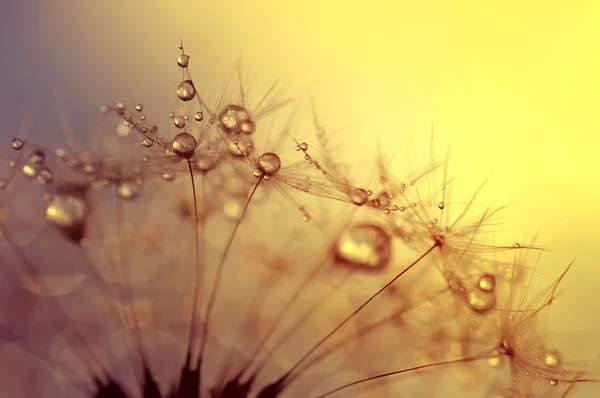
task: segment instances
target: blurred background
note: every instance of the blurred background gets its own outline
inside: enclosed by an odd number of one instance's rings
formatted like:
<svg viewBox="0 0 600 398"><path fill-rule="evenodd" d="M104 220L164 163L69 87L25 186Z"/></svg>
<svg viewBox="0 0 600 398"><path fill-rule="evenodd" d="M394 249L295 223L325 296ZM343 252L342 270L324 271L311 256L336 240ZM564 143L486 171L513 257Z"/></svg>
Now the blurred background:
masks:
<svg viewBox="0 0 600 398"><path fill-rule="evenodd" d="M36 140L61 141L60 130L65 122L83 140L99 118L99 105L120 100L143 102L147 109L162 111L175 103L174 89L181 75L175 64L180 38L184 43L194 78L207 92L217 93L238 58L243 57L244 73L252 76L257 94L279 77L288 95L304 100L314 98L321 122L331 131L353 126L334 135L344 148L334 155L345 161L371 161L364 151L376 149L377 142L383 143L390 157L400 147L413 163L426 161L433 124L436 154L443 158L449 149L451 169L457 178L453 194L464 199L490 177L477 202L483 204L510 204L495 240L502 242L526 241L539 233L538 242L551 250L542 257L540 283L554 281L574 257L575 265L564 284L569 293L553 305L553 325L583 356L597 357L599 345L595 337L600 325L595 303L600 300L597 226L600 216L597 202L600 195L600 112L598 106L600 58L600 2L594 0L496 1L321 1L311 0L203 1L140 1L19 0L0 4L0 117L3 136L13 136L27 113L36 120ZM300 115L310 137L310 113ZM402 157L395 159L395 167L406 166Z"/></svg>

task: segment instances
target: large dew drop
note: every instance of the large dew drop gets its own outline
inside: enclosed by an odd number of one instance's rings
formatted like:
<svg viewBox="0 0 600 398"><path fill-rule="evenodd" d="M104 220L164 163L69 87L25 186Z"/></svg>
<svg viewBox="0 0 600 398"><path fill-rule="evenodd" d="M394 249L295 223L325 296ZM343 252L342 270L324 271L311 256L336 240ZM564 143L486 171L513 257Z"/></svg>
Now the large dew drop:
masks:
<svg viewBox="0 0 600 398"><path fill-rule="evenodd" d="M477 289L470 291L466 294L468 304L472 310L480 314L485 314L494 309L496 302L494 294L484 291Z"/></svg>
<svg viewBox="0 0 600 398"><path fill-rule="evenodd" d="M186 132L183 132L176 135L173 140L171 145L175 154L182 157L189 158L193 155L198 145L196 140L193 136Z"/></svg>
<svg viewBox="0 0 600 398"><path fill-rule="evenodd" d="M281 167L281 161L278 155L274 153L268 152L261 155L258 160L258 169L266 175L271 176L277 174Z"/></svg>
<svg viewBox="0 0 600 398"><path fill-rule="evenodd" d="M367 191L361 188L354 188L350 193L350 198L353 204L360 206L364 205L367 201L368 199L368 195Z"/></svg>
<svg viewBox="0 0 600 398"><path fill-rule="evenodd" d="M46 211L46 219L60 229L67 237L78 243L84 236L85 223L89 214L89 207L84 198L74 195L57 195L50 200L47 204Z"/></svg>
<svg viewBox="0 0 600 398"><path fill-rule="evenodd" d="M351 227L345 231L339 239L335 248L337 261L342 264L352 267L368 271L377 271L386 267L389 262L391 255L391 237L382 227L372 224L360 224Z"/></svg>
<svg viewBox="0 0 600 398"><path fill-rule="evenodd" d="M195 97L196 93L196 91L193 82L190 80L186 80L182 82L178 86L177 90L177 94L180 100L186 102L191 100Z"/></svg>
<svg viewBox="0 0 600 398"><path fill-rule="evenodd" d="M234 134L242 131L249 134L253 132L255 128L249 128L251 120L249 112L242 106L232 104L224 107L219 114L219 121L225 131L230 134Z"/></svg>

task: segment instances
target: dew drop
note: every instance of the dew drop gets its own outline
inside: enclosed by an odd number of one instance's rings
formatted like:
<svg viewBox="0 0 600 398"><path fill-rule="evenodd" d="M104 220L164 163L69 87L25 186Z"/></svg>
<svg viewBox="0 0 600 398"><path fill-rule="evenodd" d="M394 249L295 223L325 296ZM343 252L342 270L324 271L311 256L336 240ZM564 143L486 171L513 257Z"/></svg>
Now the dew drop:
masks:
<svg viewBox="0 0 600 398"><path fill-rule="evenodd" d="M263 175L263 174L259 169L255 169L253 172L253 176L257 178L261 178Z"/></svg>
<svg viewBox="0 0 600 398"><path fill-rule="evenodd" d="M42 168L37 174L35 177L36 178L36 182L42 185L43 185L51 183L54 179L54 175L51 170L50 170L46 168Z"/></svg>
<svg viewBox="0 0 600 398"><path fill-rule="evenodd" d="M136 104L135 107L136 111L141 112L145 109L144 108L143 104L139 103L140 104Z"/></svg>
<svg viewBox="0 0 600 398"><path fill-rule="evenodd" d="M547 367L552 368L556 368L560 366L562 362L561 356L560 352L559 352L555 350L549 350L545 352L544 357L544 363Z"/></svg>
<svg viewBox="0 0 600 398"><path fill-rule="evenodd" d="M271 152L267 152L263 154L258 158L258 167L260 171L269 176L275 175L280 170L281 166L281 161L278 155Z"/></svg>
<svg viewBox="0 0 600 398"><path fill-rule="evenodd" d="M444 209L445 205L446 204L442 201L438 203L438 208L440 209Z"/></svg>
<svg viewBox="0 0 600 398"><path fill-rule="evenodd" d="M204 117L203 112L199 111L194 114L194 119L197 121L202 121Z"/></svg>
<svg viewBox="0 0 600 398"><path fill-rule="evenodd" d="M519 248L522 246L518 243L514 243L513 246L513 248Z"/></svg>
<svg viewBox="0 0 600 398"><path fill-rule="evenodd" d="M256 131L256 127L255 123L251 120L247 120L247 121L242 122L240 128L241 132L245 133L246 134L251 134L255 132Z"/></svg>
<svg viewBox="0 0 600 398"><path fill-rule="evenodd" d="M174 118L175 116L174 112L169 112L168 117L170 118Z"/></svg>
<svg viewBox="0 0 600 398"><path fill-rule="evenodd" d="M485 292L490 292L494 291L496 284L496 279L494 275L487 273L485 273L479 277L477 284L477 287L481 290Z"/></svg>
<svg viewBox="0 0 600 398"><path fill-rule="evenodd" d="M472 290L467 293L467 300L469 305L472 310L478 313L483 314L487 313L494 308L496 300L495 301L495 296L491 293L476 289L477 290Z"/></svg>
<svg viewBox="0 0 600 398"><path fill-rule="evenodd" d="M142 141L141 143L144 147L149 148L153 146L153 140L148 137L145 137Z"/></svg>
<svg viewBox="0 0 600 398"><path fill-rule="evenodd" d="M194 153L197 147L197 141L193 136L186 132L183 132L176 135L173 139L171 145L175 153L179 156L187 158L191 157Z"/></svg>
<svg viewBox="0 0 600 398"><path fill-rule="evenodd" d="M203 172L207 172L213 169L218 165L219 159L216 157L206 156L202 156L204 157L200 157L196 158L196 160L194 164L197 169Z"/></svg>
<svg viewBox="0 0 600 398"><path fill-rule="evenodd" d="M350 194L350 198L353 204L360 206L364 205L367 201L368 200L368 196L367 191L361 188L356 188L352 190Z"/></svg>
<svg viewBox="0 0 600 398"><path fill-rule="evenodd" d="M181 67L181 68L185 68L188 67L189 61L189 56L186 54L180 54L177 58L177 65Z"/></svg>
<svg viewBox="0 0 600 398"><path fill-rule="evenodd" d="M550 379L552 380L549 380L549 384L552 386L554 386L558 385L558 380L554 379Z"/></svg>
<svg viewBox="0 0 600 398"><path fill-rule="evenodd" d="M178 128L182 129L183 128L186 126L186 121L184 117L185 116L179 115L175 117L173 121L175 126Z"/></svg>
<svg viewBox="0 0 600 398"><path fill-rule="evenodd" d="M195 96L196 95L196 91L193 82L190 80L186 80L182 82L178 86L177 90L177 94L180 100L184 101L188 101L192 100Z"/></svg>
<svg viewBox="0 0 600 398"><path fill-rule="evenodd" d="M122 181L117 188L117 194L120 198L127 199L133 199L138 195L140 190L140 186L136 183L132 181Z"/></svg>
<svg viewBox="0 0 600 398"><path fill-rule="evenodd" d="M377 225L373 224L361 224L350 227L346 230L339 239L335 248L336 259L341 263L351 267L371 271L376 271L385 268L389 261L391 254L391 236L384 229Z"/></svg>
<svg viewBox="0 0 600 398"><path fill-rule="evenodd" d="M12 141L11 145L14 150L18 150L17 151L22 149L24 145L24 141L20 139L16 138L15 137Z"/></svg>
<svg viewBox="0 0 600 398"><path fill-rule="evenodd" d="M163 173L162 176L163 179L167 181L173 181L175 178L175 174L169 173Z"/></svg>
<svg viewBox="0 0 600 398"><path fill-rule="evenodd" d="M231 134L238 133L241 129L243 123L250 121L250 115L248 111L243 107L238 105L231 104L224 107L221 111L218 118L225 131Z"/></svg>
<svg viewBox="0 0 600 398"><path fill-rule="evenodd" d="M38 165L43 163L45 159L45 153L39 150L35 150L30 156L28 160L29 163L34 164L38 164Z"/></svg>
<svg viewBox="0 0 600 398"><path fill-rule="evenodd" d="M46 208L46 219L67 234L68 237L75 241L79 241L83 236L85 223L89 213L89 208L87 202L81 197L73 195L57 195L48 201Z"/></svg>
<svg viewBox="0 0 600 398"><path fill-rule="evenodd" d="M309 150L308 149L308 144L306 142L302 142L300 145L300 149L303 151Z"/></svg>

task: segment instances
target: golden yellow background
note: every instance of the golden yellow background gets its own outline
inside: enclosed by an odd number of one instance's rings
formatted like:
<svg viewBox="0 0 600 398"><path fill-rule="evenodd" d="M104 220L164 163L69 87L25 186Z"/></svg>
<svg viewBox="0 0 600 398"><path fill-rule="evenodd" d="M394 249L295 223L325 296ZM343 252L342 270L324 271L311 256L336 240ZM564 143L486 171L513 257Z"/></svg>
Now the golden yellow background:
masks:
<svg viewBox="0 0 600 398"><path fill-rule="evenodd" d="M358 156L364 143L374 149L377 138L389 148L414 145L416 161L425 151L433 122L438 153L443 156L450 147L452 166L460 178L457 192L470 193L488 176L492 176L478 203L513 203L504 216L505 227L497 239L512 242L540 233L539 242L552 249L541 261L549 283L576 256L575 267L567 279L568 295L553 307L557 328L600 329L597 303L600 298L600 271L598 233L600 185L599 135L600 1L578 1L465 1L330 1L322 0L198 1L103 1L55 0L3 6L11 16L3 31L3 48L10 49L3 79L3 100L7 114L14 116L29 96L49 98L55 85L64 97L65 106L75 128L84 129L86 117L94 115L99 104L126 98L156 106L170 98L169 84L177 84L178 75L174 63L180 38L184 40L195 79L210 87L218 88L238 56L243 56L245 71L255 77L258 88L280 76L288 94L306 97L308 91L315 97L321 118L329 130L359 124L345 133L346 157ZM19 91L9 98L7 90Z"/></svg>

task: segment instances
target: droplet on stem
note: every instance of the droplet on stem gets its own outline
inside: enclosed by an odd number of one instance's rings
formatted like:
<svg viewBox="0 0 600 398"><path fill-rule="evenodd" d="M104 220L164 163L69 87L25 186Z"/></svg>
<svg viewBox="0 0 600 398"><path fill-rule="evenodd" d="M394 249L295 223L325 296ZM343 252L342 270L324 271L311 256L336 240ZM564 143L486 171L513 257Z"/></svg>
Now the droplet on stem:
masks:
<svg viewBox="0 0 600 398"><path fill-rule="evenodd" d="M193 82L190 80L186 80L182 82L178 86L177 90L177 94L180 100L186 102L191 100L195 97L196 93L196 91Z"/></svg>
<svg viewBox="0 0 600 398"><path fill-rule="evenodd" d="M348 266L368 271L375 271L383 269L388 265L391 255L391 236L380 226L373 224L360 224L348 228L341 236L337 242L335 248L336 259L341 263Z"/></svg>

